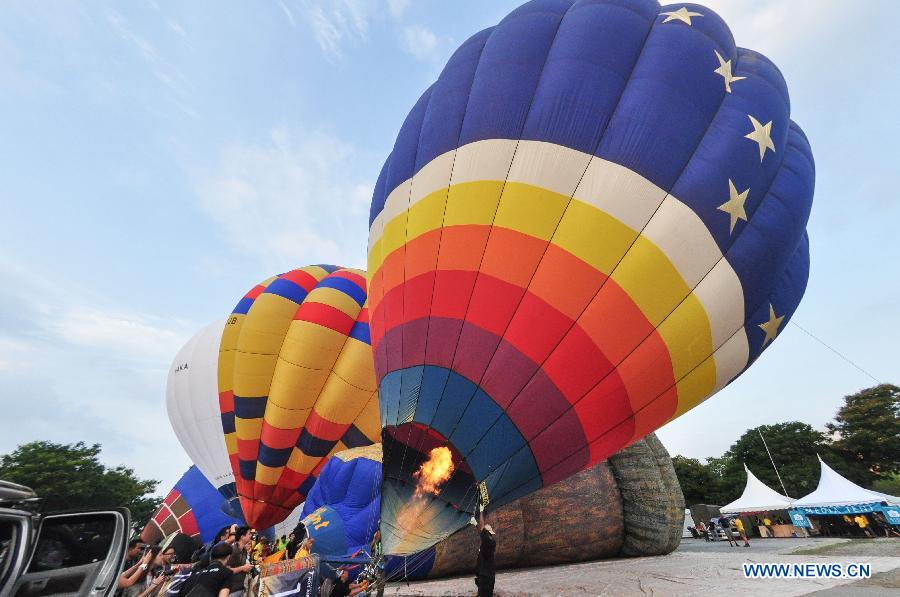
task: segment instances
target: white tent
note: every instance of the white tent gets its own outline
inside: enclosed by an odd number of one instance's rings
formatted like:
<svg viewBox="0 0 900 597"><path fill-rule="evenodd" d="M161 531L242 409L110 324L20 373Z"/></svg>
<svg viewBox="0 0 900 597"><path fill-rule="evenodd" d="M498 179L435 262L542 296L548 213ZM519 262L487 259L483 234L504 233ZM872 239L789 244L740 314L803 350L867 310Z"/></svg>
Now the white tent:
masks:
<svg viewBox="0 0 900 597"><path fill-rule="evenodd" d="M729 514L747 512L757 512L789 509L796 500L780 494L770 488L760 481L749 469L745 463L744 467L747 475L747 481L742 495L736 500L719 509L722 514Z"/></svg>
<svg viewBox="0 0 900 597"><path fill-rule="evenodd" d="M862 488L839 474L832 469L819 458L821 468L820 479L816 490L794 502L793 507L804 508L834 506L845 506L878 502L887 502L893 505L900 505L900 498Z"/></svg>

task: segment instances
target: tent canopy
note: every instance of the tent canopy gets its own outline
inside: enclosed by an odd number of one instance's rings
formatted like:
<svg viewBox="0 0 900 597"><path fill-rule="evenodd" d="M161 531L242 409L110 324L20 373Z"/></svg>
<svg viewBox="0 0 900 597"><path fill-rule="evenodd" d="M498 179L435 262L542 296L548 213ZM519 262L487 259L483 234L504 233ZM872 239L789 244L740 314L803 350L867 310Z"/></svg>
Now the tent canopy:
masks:
<svg viewBox="0 0 900 597"><path fill-rule="evenodd" d="M760 481L749 469L745 463L744 467L747 474L747 481L742 495L736 500L728 504L720 509L721 513L728 514L746 512L757 512L789 509L796 500L776 492Z"/></svg>
<svg viewBox="0 0 900 597"><path fill-rule="evenodd" d="M900 498L874 491L862 488L839 474L831 468L819 458L821 468L820 479L816 490L794 502L793 507L815 507L849 505L879 502L887 502L893 505L900 505Z"/></svg>

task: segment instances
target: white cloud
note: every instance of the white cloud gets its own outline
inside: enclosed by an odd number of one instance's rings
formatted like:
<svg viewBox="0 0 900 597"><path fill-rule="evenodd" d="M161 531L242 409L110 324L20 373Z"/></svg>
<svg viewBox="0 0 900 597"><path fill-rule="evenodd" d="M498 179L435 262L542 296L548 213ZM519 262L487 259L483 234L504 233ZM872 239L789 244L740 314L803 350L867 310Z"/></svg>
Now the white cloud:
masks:
<svg viewBox="0 0 900 597"><path fill-rule="evenodd" d="M170 102L189 116L198 117L197 113L187 101L191 91L191 84L185 75L172 63L165 59L158 47L131 27L123 15L113 10L109 10L106 14L106 21L116 35L135 50L149 69L150 73L167 89ZM170 19L165 22L169 29L180 35L183 41L187 44L187 39L184 31L177 22Z"/></svg>
<svg viewBox="0 0 900 597"><path fill-rule="evenodd" d="M318 132L291 132L284 128L271 130L268 141L261 144L232 144L222 150L215 171L199 176L196 185L200 206L221 229L227 240L240 250L257 257L271 270L319 262L358 266L364 263L368 205L373 189L358 173L360 156L355 148L330 135Z"/></svg>
<svg viewBox="0 0 900 597"><path fill-rule="evenodd" d="M313 31L314 38L329 60L339 60L343 58L343 48L346 43L354 43L366 40L370 22L381 14L381 8L376 0L306 0L304 13L307 21Z"/></svg>
<svg viewBox="0 0 900 597"><path fill-rule="evenodd" d="M411 0L387 0L388 7L391 14L395 19L399 20L404 17L411 3Z"/></svg>
<svg viewBox="0 0 900 597"><path fill-rule="evenodd" d="M405 49L417 59L424 62L435 58L436 52L441 44L440 40L436 34L428 28L422 25L410 25L403 28L403 39Z"/></svg>
<svg viewBox="0 0 900 597"><path fill-rule="evenodd" d="M7 453L26 441L43 440L67 443L82 441L104 445L103 460L113 465L128 463L142 478L162 479L159 491L165 494L188 464L171 431L164 406L165 386L169 364L180 346L198 326L115 305L99 294L66 279L63 272L43 271L0 252L0 331L0 402L4 408L0 423L0 453Z"/></svg>
<svg viewBox="0 0 900 597"><path fill-rule="evenodd" d="M791 49L802 47L809 43L813 37L825 40L831 31L839 27L845 28L854 20L865 18L865 10L845 10L845 3L838 0L794 0L788 3L781 0L706 0L703 4L707 5L722 17L732 31L737 46L754 49L778 62L781 57L790 53Z"/></svg>
<svg viewBox="0 0 900 597"><path fill-rule="evenodd" d="M84 306L77 306L48 319L48 328L61 339L73 345L94 348L110 352L121 357L142 359L157 363L164 362L175 354L182 344L189 329L183 325L162 322L149 316L107 311Z"/></svg>
<svg viewBox="0 0 900 597"><path fill-rule="evenodd" d="M278 0L278 4L279 6L286 16L292 28L296 28L296 23L295 18L292 12L289 8L284 2L283 0Z"/></svg>

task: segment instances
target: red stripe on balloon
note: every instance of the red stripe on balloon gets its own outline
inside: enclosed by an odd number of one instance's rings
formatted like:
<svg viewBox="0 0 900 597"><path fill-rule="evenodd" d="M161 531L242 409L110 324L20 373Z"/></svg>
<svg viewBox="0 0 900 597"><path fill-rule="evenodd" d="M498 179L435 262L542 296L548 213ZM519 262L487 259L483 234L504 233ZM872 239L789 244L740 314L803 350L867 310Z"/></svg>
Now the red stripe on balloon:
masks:
<svg viewBox="0 0 900 597"><path fill-rule="evenodd" d="M346 279L356 284L364 293L366 290L366 278L357 273L349 270L339 269L328 276L331 277L337 277Z"/></svg>
<svg viewBox="0 0 900 597"><path fill-rule="evenodd" d="M243 439L237 438L237 452L239 460L248 461L253 461L257 460L258 454L258 440L254 439Z"/></svg>
<svg viewBox="0 0 900 597"><path fill-rule="evenodd" d="M192 536L198 535L200 531L199 530L198 524L193 512L188 512L178 519L180 528L183 533Z"/></svg>
<svg viewBox="0 0 900 597"><path fill-rule="evenodd" d="M305 271L297 269L299 270L292 270L278 277L286 279L296 284L308 292L310 292L318 283L318 279L312 275Z"/></svg>
<svg viewBox="0 0 900 597"><path fill-rule="evenodd" d="M296 428L288 429L283 429L272 426L268 422L264 420L260 435L260 442L272 449L286 449L294 446L299 436L300 430Z"/></svg>
<svg viewBox="0 0 900 597"><path fill-rule="evenodd" d="M232 389L227 391L219 392L219 402L220 412L224 414L232 413L234 410L234 393Z"/></svg>
<svg viewBox="0 0 900 597"><path fill-rule="evenodd" d="M308 433L320 439L334 441L338 441L344 434L349 427L349 424L337 423L325 419L314 410L312 409L304 426Z"/></svg>
<svg viewBox="0 0 900 597"><path fill-rule="evenodd" d="M332 329L344 335L348 335L353 325L355 320L342 311L331 306L322 303L308 302L303 302L297 310L294 316L294 320L306 321Z"/></svg>

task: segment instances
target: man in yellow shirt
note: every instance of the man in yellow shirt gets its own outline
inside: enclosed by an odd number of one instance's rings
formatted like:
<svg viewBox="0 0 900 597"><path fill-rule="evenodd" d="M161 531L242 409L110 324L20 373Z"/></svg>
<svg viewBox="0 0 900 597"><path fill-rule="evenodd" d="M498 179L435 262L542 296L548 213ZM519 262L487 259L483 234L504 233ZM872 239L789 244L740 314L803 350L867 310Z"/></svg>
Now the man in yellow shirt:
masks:
<svg viewBox="0 0 900 597"><path fill-rule="evenodd" d="M872 538L875 536L872 532L868 527L869 523L865 515L860 514L853 518L854 521L864 533L866 537Z"/></svg>
<svg viewBox="0 0 900 597"><path fill-rule="evenodd" d="M736 529L743 540L745 548L750 546L749 541L745 532L742 521L738 516L734 522Z"/></svg>

